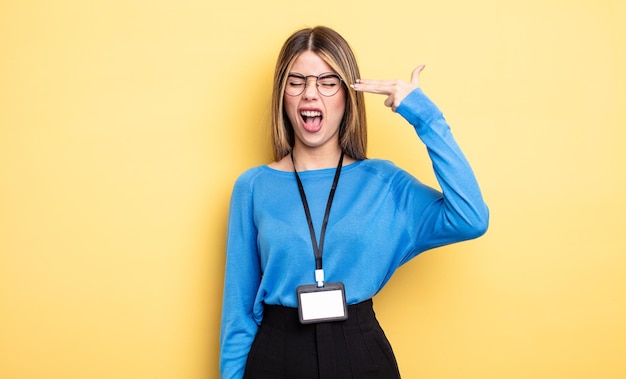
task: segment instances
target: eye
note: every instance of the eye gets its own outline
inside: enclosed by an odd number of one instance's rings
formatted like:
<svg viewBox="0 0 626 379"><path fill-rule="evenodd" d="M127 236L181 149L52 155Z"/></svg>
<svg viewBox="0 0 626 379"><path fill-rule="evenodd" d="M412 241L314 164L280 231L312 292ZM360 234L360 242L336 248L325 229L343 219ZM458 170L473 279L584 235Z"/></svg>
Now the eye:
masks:
<svg viewBox="0 0 626 379"><path fill-rule="evenodd" d="M296 87L304 86L306 81L305 82L305 78L293 75L289 75L287 83L289 86Z"/></svg>
<svg viewBox="0 0 626 379"><path fill-rule="evenodd" d="M318 85L328 88L332 88L340 84L340 79L338 76L334 75L325 75L327 76L323 76L318 79Z"/></svg>

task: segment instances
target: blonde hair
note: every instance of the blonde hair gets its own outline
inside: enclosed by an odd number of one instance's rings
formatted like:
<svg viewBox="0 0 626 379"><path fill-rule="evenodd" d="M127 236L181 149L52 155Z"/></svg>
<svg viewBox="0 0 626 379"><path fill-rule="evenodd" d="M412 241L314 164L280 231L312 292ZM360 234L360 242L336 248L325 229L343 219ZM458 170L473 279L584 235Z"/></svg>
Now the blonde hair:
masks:
<svg viewBox="0 0 626 379"><path fill-rule="evenodd" d="M319 55L343 80L346 86L356 82L360 75L355 57L350 47L345 39L335 31L327 27L317 26L296 31L285 42L278 56L274 76L271 112L271 127L274 159L277 161L291 153L295 142L293 127L284 111L284 91L288 73L296 58L305 51L310 51ZM362 92L346 90L346 103L344 115L339 128L339 146L345 154L357 160L366 159L367 135L364 96Z"/></svg>

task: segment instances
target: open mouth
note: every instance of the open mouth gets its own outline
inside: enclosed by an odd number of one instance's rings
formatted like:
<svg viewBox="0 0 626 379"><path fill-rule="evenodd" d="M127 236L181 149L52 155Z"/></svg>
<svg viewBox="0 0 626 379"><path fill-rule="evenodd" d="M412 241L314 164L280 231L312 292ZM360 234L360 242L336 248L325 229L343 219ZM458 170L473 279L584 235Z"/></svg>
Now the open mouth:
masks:
<svg viewBox="0 0 626 379"><path fill-rule="evenodd" d="M323 119L322 112L314 110L304 110L300 112L304 127L307 131L314 132L319 130L321 126L321 123Z"/></svg>

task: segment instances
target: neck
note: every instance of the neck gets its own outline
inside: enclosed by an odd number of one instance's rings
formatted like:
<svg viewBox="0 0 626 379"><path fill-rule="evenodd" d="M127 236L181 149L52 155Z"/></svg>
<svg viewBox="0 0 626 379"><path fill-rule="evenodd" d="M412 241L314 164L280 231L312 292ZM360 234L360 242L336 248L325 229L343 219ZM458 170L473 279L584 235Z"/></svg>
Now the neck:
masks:
<svg viewBox="0 0 626 379"><path fill-rule="evenodd" d="M295 161L296 169L299 171L316 170L336 167L342 151L338 147L332 151L319 151L319 149L313 150L294 148L292 153Z"/></svg>

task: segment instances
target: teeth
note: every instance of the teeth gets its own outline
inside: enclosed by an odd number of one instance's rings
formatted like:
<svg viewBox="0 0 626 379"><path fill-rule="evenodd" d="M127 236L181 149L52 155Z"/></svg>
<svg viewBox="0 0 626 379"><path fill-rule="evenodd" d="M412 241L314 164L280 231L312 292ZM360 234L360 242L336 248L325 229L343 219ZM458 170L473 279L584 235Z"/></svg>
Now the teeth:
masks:
<svg viewBox="0 0 626 379"><path fill-rule="evenodd" d="M301 114L302 116L307 117L321 117L321 112L317 111L302 111Z"/></svg>

